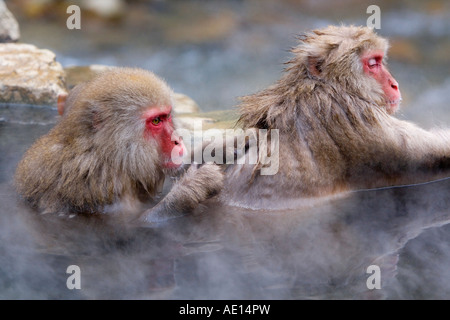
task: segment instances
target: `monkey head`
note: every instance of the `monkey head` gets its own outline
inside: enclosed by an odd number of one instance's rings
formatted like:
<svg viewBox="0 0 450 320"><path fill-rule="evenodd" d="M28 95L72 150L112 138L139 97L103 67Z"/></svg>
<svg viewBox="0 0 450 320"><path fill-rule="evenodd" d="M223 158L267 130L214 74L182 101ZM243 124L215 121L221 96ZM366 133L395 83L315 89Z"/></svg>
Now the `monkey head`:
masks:
<svg viewBox="0 0 450 320"><path fill-rule="evenodd" d="M401 100L401 96L398 84L386 67L387 51L389 46L387 40L376 35L371 28L363 27L356 27L352 26L344 27L329 26L329 27L311 32L300 37L300 45L292 50L296 55L293 61L295 65L290 68L301 68L308 76L331 84L335 82L337 88L343 88L348 92L365 99L383 108L390 114L394 113L398 108Z"/></svg>
<svg viewBox="0 0 450 320"><path fill-rule="evenodd" d="M58 101L60 111L63 115L60 120L48 134L41 137L26 153L17 168L15 178L17 190L36 207L46 211L95 212L104 211L106 207L117 203L138 203L136 199L142 196L143 201L153 197L166 174L172 175L180 165L185 148L179 136L175 133L171 115L172 107L172 91L165 82L152 73L142 69L116 68L101 74L95 78L74 88L69 94Z"/></svg>
<svg viewBox="0 0 450 320"><path fill-rule="evenodd" d="M165 82L150 72L138 69L118 68L108 72L84 85L77 97L68 96L68 101L73 101L73 105L68 108L61 122L67 124L68 129L64 134L68 136L77 137L81 144L85 139L87 144L91 144L97 152L98 156L114 163L117 168L128 171L130 176L137 176L142 171L142 176L149 176L149 171L159 171L170 172L180 166L185 147L180 137L176 134L172 120L172 91ZM76 87L73 92L77 95Z"/></svg>

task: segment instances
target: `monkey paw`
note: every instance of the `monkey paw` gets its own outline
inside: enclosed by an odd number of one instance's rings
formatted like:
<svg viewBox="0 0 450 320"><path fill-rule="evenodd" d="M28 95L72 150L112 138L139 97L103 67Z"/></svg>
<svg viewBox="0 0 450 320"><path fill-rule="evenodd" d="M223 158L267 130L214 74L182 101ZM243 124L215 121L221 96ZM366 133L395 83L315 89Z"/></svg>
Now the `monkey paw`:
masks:
<svg viewBox="0 0 450 320"><path fill-rule="evenodd" d="M200 165L192 164L183 176L178 179L170 191L163 200L154 207L146 211L140 218L141 222L150 224L163 221L181 216L185 214L193 212L197 208L199 204L207 199L212 197L220 192L224 184L224 174L221 168L217 165L210 163Z"/></svg>
<svg viewBox="0 0 450 320"><path fill-rule="evenodd" d="M215 164L211 163L206 163L201 165L195 164L191 165L183 178L186 182L186 183L194 194L198 202L201 202L211 197L216 195L220 192L223 187L224 183L224 175L223 171L221 167Z"/></svg>

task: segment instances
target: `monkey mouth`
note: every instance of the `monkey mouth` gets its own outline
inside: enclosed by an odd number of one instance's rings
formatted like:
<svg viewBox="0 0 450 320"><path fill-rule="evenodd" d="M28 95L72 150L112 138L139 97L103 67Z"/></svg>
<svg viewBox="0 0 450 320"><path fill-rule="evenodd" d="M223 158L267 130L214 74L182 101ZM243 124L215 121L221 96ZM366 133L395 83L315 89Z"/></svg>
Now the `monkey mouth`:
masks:
<svg viewBox="0 0 450 320"><path fill-rule="evenodd" d="M180 167L182 163L183 162L169 160L165 162L164 163L164 168L167 169L176 169Z"/></svg>
<svg viewBox="0 0 450 320"><path fill-rule="evenodd" d="M402 100L402 98L398 98L400 99L390 100L388 100L387 103L391 106L396 106L400 104Z"/></svg>
<svg viewBox="0 0 450 320"><path fill-rule="evenodd" d="M398 98L400 99L390 100L386 101L387 105L387 111L389 114L393 114L394 113L399 109L402 98Z"/></svg>
<svg viewBox="0 0 450 320"><path fill-rule="evenodd" d="M164 159L163 163L163 167L166 169L176 169L180 167L183 163L183 161L184 157L180 155L181 156L176 156L172 155L172 157Z"/></svg>

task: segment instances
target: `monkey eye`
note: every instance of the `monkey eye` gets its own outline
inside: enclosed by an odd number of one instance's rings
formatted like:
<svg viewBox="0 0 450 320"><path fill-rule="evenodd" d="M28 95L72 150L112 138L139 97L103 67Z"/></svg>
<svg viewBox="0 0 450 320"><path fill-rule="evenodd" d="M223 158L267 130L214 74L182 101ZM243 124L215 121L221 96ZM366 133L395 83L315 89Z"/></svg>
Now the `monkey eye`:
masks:
<svg viewBox="0 0 450 320"><path fill-rule="evenodd" d="M379 66L380 64L380 59L378 58L370 58L367 63L369 68L373 68Z"/></svg>
<svg viewBox="0 0 450 320"><path fill-rule="evenodd" d="M160 124L161 122L161 121L160 117L156 117L152 119L151 122L152 124L156 126Z"/></svg>

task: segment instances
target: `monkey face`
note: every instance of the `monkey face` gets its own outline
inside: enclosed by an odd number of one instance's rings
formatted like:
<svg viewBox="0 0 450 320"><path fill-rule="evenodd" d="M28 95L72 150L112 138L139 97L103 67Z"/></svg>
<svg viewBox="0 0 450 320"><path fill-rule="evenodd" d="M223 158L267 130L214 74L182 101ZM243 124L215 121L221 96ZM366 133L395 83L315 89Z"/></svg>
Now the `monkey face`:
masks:
<svg viewBox="0 0 450 320"><path fill-rule="evenodd" d="M155 141L158 147L163 169L170 169L177 168L181 165L183 156L186 150L183 142L181 138L174 130L171 112L173 107L169 106L151 106L142 114L146 124L145 129L145 135L146 139L151 139Z"/></svg>
<svg viewBox="0 0 450 320"><path fill-rule="evenodd" d="M363 65L363 69L365 74L373 78L378 82L382 89L384 93L386 104L387 112L392 115L398 108L400 104L401 100L401 95L397 81L393 77L390 73L385 65L384 60L384 55L383 51L379 50L370 50L361 55L361 61Z"/></svg>

